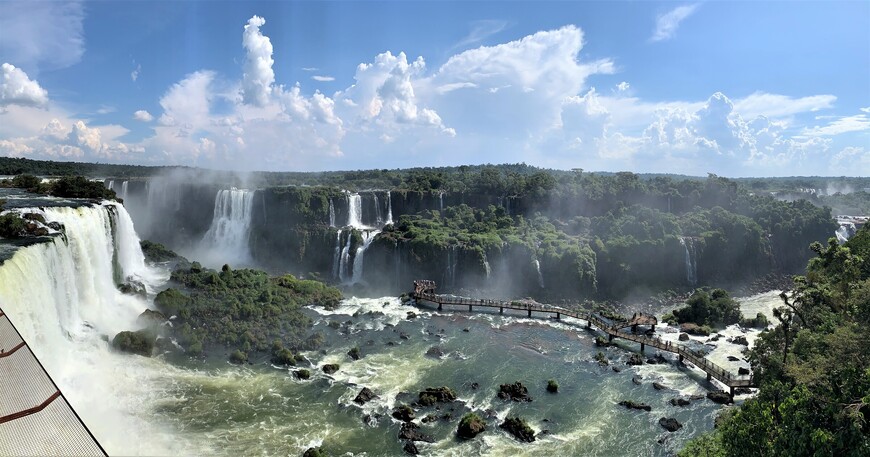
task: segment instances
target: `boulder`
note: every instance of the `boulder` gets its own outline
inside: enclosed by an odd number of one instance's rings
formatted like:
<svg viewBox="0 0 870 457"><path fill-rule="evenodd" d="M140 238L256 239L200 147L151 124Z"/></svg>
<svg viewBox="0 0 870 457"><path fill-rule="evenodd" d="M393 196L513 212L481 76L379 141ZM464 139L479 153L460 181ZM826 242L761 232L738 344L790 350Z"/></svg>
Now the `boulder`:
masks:
<svg viewBox="0 0 870 457"><path fill-rule="evenodd" d="M326 374L330 375L335 373L339 370L340 366L337 364L326 364L322 366L322 371Z"/></svg>
<svg viewBox="0 0 870 457"><path fill-rule="evenodd" d="M400 332L400 336L399 334L400 339L407 340L409 340L411 336L404 332Z"/></svg>
<svg viewBox="0 0 870 457"><path fill-rule="evenodd" d="M528 389L520 382L518 381L512 384L503 384L499 386L498 398L505 400L532 402L532 398L528 394Z"/></svg>
<svg viewBox="0 0 870 457"><path fill-rule="evenodd" d="M122 331L115 335L112 341L112 347L120 351L150 357L154 348L155 336L149 332L143 331Z"/></svg>
<svg viewBox="0 0 870 457"><path fill-rule="evenodd" d="M298 379L303 380L309 380L311 375L309 370L307 369L301 369L299 370L294 371L294 376Z"/></svg>
<svg viewBox="0 0 870 457"><path fill-rule="evenodd" d="M667 387L657 382L653 382L652 386L653 384L654 389L659 390L663 390L667 389Z"/></svg>
<svg viewBox="0 0 870 457"><path fill-rule="evenodd" d="M418 394L418 403L423 406L431 406L437 403L445 403L455 401L457 397L455 392L448 387L444 386L436 388L428 388Z"/></svg>
<svg viewBox="0 0 870 457"><path fill-rule="evenodd" d="M656 355L647 359L646 363L649 364L666 364L668 359L664 359L666 358L660 354L656 354Z"/></svg>
<svg viewBox="0 0 870 457"><path fill-rule="evenodd" d="M404 404L396 407L392 412L392 416L398 420L405 422L412 422L415 418L415 413L413 409L409 406Z"/></svg>
<svg viewBox="0 0 870 457"><path fill-rule="evenodd" d="M403 451L411 455L418 455L419 451L416 445L413 441L406 441L403 447Z"/></svg>
<svg viewBox="0 0 870 457"><path fill-rule="evenodd" d="M674 398L670 400L671 405L676 406L680 406L680 407L684 406L688 406L690 403L690 401L682 398Z"/></svg>
<svg viewBox="0 0 870 457"><path fill-rule="evenodd" d="M476 413L469 413L464 415L460 421L457 428L457 435L462 438L468 439L472 439L477 435L486 430L486 424Z"/></svg>
<svg viewBox="0 0 870 457"><path fill-rule="evenodd" d="M548 392L553 393L557 393L559 387L558 383L554 380L549 380L546 388Z"/></svg>
<svg viewBox="0 0 870 457"><path fill-rule="evenodd" d="M743 367L739 367L738 370L738 375L746 375L750 374L750 370L747 368Z"/></svg>
<svg viewBox="0 0 870 457"><path fill-rule="evenodd" d="M700 326L694 323L684 323L680 325L680 331L691 335L702 336L710 336L709 327Z"/></svg>
<svg viewBox="0 0 870 457"><path fill-rule="evenodd" d="M64 231L64 225L58 222L50 222L46 225L50 228L56 231Z"/></svg>
<svg viewBox="0 0 870 457"><path fill-rule="evenodd" d="M629 409L642 410L647 411L651 411L651 406L646 404L629 400L624 400L619 403L619 405L624 406Z"/></svg>
<svg viewBox="0 0 870 457"><path fill-rule="evenodd" d="M716 403L721 404L727 404L732 402L730 394L726 392L722 391L707 392L707 398Z"/></svg>
<svg viewBox="0 0 870 457"><path fill-rule="evenodd" d="M351 348L347 353L350 358L355 361L360 359L361 355L359 347L354 346L356 347Z"/></svg>
<svg viewBox="0 0 870 457"><path fill-rule="evenodd" d="M746 338L746 337L741 335L734 338L732 341L733 344L748 346L749 344Z"/></svg>
<svg viewBox="0 0 870 457"><path fill-rule="evenodd" d="M364 387L355 398L353 401L359 405L363 405L373 399L378 398L376 394L368 388Z"/></svg>
<svg viewBox="0 0 870 457"><path fill-rule="evenodd" d="M690 339L688 334L686 333L680 333L679 338L678 336L679 341L687 341Z"/></svg>
<svg viewBox="0 0 870 457"><path fill-rule="evenodd" d="M726 358L730 361L735 362L741 360L737 357L733 356L731 356L730 355Z"/></svg>
<svg viewBox="0 0 870 457"><path fill-rule="evenodd" d="M328 454L324 451L322 447L313 447L307 449L302 455L302 457L327 457Z"/></svg>
<svg viewBox="0 0 870 457"><path fill-rule="evenodd" d="M414 319L418 317L418 316L415 312L411 311L408 311L406 316L408 320L409 319Z"/></svg>
<svg viewBox="0 0 870 457"><path fill-rule="evenodd" d="M667 418L661 417L658 423L664 428L670 432L674 432L682 428L682 424L674 418Z"/></svg>
<svg viewBox="0 0 870 457"><path fill-rule="evenodd" d="M42 224L46 224L46 219L41 214L35 213L26 213L22 215L23 219L31 221L36 221Z"/></svg>
<svg viewBox="0 0 870 457"><path fill-rule="evenodd" d="M505 430L515 437L519 442L534 442L535 440L534 432L523 419L516 417L507 417L503 423L498 426Z"/></svg>
<svg viewBox="0 0 870 457"><path fill-rule="evenodd" d="M434 438L419 431L419 426L411 422L406 422L402 424L399 435L398 434L399 439L403 439L413 441L420 441L427 442L431 443L435 441Z"/></svg>
<svg viewBox="0 0 870 457"><path fill-rule="evenodd" d="M642 365L644 362L643 358L640 354L636 353L632 353L627 362L628 365Z"/></svg>
<svg viewBox="0 0 870 457"><path fill-rule="evenodd" d="M599 347L606 347L610 346L610 342L606 339L600 336L596 336L595 341L595 345Z"/></svg>
<svg viewBox="0 0 870 457"><path fill-rule="evenodd" d="M637 385L640 385L641 383L642 377L638 375L632 377L632 382Z"/></svg>
<svg viewBox="0 0 870 457"><path fill-rule="evenodd" d="M438 359L444 356L445 354L442 348L438 346L433 346L428 349L425 354L426 356Z"/></svg>
<svg viewBox="0 0 870 457"><path fill-rule="evenodd" d="M129 295L134 295L142 297L147 297L147 292L144 283L132 279L128 279L125 283L118 285L118 290L123 293Z"/></svg>
<svg viewBox="0 0 870 457"><path fill-rule="evenodd" d="M474 381L471 385L471 389L473 390L477 390L479 387L479 383L475 382Z"/></svg>
<svg viewBox="0 0 870 457"><path fill-rule="evenodd" d="M137 318L136 323L139 327L148 328L154 326L158 326L162 324L168 320L166 316L159 311L149 309L145 309Z"/></svg>

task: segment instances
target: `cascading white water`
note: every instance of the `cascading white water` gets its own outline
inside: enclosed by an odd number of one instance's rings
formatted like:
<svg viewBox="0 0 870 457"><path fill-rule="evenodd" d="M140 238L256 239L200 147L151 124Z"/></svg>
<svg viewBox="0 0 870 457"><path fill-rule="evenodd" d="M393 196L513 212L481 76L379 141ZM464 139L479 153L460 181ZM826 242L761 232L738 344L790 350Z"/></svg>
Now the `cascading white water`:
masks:
<svg viewBox="0 0 870 457"><path fill-rule="evenodd" d="M130 219L121 205L107 204L76 208L46 208L43 213L48 221L63 223L66 236L56 236L52 240L20 249L0 267L0 305L101 444L110 453L158 455L185 452L164 433L143 417L142 402L152 400L161 394L153 379L162 376L151 367L162 362L141 357L133 357L112 352L103 337L112 338L118 331L135 329L135 318L148 306L142 298L120 293L116 288L113 256L115 252L129 260L119 259L118 265L128 273L139 273L136 260L141 254L135 233L128 232L125 221ZM140 440L130 441L129 436L138 436Z"/></svg>
<svg viewBox="0 0 870 457"><path fill-rule="evenodd" d="M329 215L329 227L336 227L335 212L334 206L331 196L329 199L329 205L328 209Z"/></svg>
<svg viewBox="0 0 870 457"><path fill-rule="evenodd" d="M487 279L489 279L491 274L491 268L489 263L485 251L483 254L483 262Z"/></svg>
<svg viewBox="0 0 870 457"><path fill-rule="evenodd" d="M341 256L341 239L342 231L343 230L339 229L336 235L336 239L335 243L332 273L333 278L339 278L339 272Z"/></svg>
<svg viewBox="0 0 870 457"><path fill-rule="evenodd" d="M347 194L348 204L348 220L347 225L356 228L363 228L362 219L362 204L361 197L358 193Z"/></svg>
<svg viewBox="0 0 870 457"><path fill-rule="evenodd" d="M693 242L691 238L680 238L680 242L685 251L685 264L687 275L687 280L690 286L695 286L697 283L697 263L695 257L695 251Z"/></svg>
<svg viewBox="0 0 870 457"><path fill-rule="evenodd" d="M842 223L836 231L835 235L839 243L842 244L848 241L856 232L856 228L853 223L849 222L850 223Z"/></svg>
<svg viewBox="0 0 870 457"><path fill-rule="evenodd" d="M391 203L391 191L387 191L386 197L387 201L387 217L386 224L392 224L393 222L393 217Z"/></svg>
<svg viewBox="0 0 870 457"><path fill-rule="evenodd" d="M540 288L545 288L544 278L543 277L540 264L540 262L537 258L533 260L536 268L538 280L538 284Z"/></svg>
<svg viewBox="0 0 870 457"><path fill-rule="evenodd" d="M364 255L370 244L380 232L380 230L374 230L372 231L363 231L362 234L363 241L362 245L358 247L354 258L351 283L358 283L362 281L364 262Z"/></svg>
<svg viewBox="0 0 870 457"><path fill-rule="evenodd" d="M458 246L454 245L450 245L447 249L447 258L446 281L446 285L454 289L456 285L456 273L458 261Z"/></svg>
<svg viewBox="0 0 870 457"><path fill-rule="evenodd" d="M121 190L121 194L120 196L122 200L127 201L128 193L128 181L126 180L122 182Z"/></svg>
<svg viewBox="0 0 870 457"><path fill-rule="evenodd" d="M347 265L349 260L350 248L353 237L353 230L348 233L346 244L343 248L340 256L339 271L339 278L341 282L345 282L347 274Z"/></svg>
<svg viewBox="0 0 870 457"><path fill-rule="evenodd" d="M383 222L381 210L376 192L372 192L374 203L376 214L376 226L380 227Z"/></svg>
<svg viewBox="0 0 870 457"><path fill-rule="evenodd" d="M439 196L439 211L442 212L443 212L444 207L443 200L444 193L440 191Z"/></svg>
<svg viewBox="0 0 870 457"><path fill-rule="evenodd" d="M105 181L105 187L113 190L114 182L113 180L109 180Z"/></svg>
<svg viewBox="0 0 870 457"><path fill-rule="evenodd" d="M233 261L241 263L249 263L251 258L249 244L248 245L250 231L252 211L252 204L255 191L233 188L228 190L221 190L216 194L212 224L204 236L202 246L205 250L203 258L207 261L210 257L209 252L219 253L221 261Z"/></svg>
<svg viewBox="0 0 870 457"><path fill-rule="evenodd" d="M145 258L140 246L140 240L134 229L133 221L123 205L112 202L107 202L103 205L108 207L114 216L114 230L113 235L116 241L115 249L118 265L120 269L118 276L124 280L134 280L141 281L149 292L153 291L156 285L167 278L157 274L156 270L145 265Z"/></svg>

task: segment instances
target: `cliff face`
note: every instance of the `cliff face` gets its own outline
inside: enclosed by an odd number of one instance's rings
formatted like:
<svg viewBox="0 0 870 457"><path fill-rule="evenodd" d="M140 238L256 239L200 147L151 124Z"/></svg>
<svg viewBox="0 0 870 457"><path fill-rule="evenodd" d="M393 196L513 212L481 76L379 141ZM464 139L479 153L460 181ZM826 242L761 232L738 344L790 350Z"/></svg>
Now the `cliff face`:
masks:
<svg viewBox="0 0 870 457"><path fill-rule="evenodd" d="M650 197L649 206L632 205L609 210L588 196L555 195L511 197L474 193L452 193L409 191L364 191L352 193L332 187L280 187L248 191L246 241L253 264L277 272L285 272L345 284L360 284L370 294L395 294L404 291L415 278L434 278L444 292L481 289L500 291L505 297L530 296L543 299L620 298L635 290L652 291L740 283L775 270L785 271L808 255L795 247L825 236L829 224L797 224L768 234L756 220L715 207L711 209L694 206L696 197L666 199ZM142 237L177 248L199 244L212 226L218 223L215 207L219 186L192 182L155 181L112 182L112 187L125 202ZM221 209L224 216L235 214L232 208Z"/></svg>

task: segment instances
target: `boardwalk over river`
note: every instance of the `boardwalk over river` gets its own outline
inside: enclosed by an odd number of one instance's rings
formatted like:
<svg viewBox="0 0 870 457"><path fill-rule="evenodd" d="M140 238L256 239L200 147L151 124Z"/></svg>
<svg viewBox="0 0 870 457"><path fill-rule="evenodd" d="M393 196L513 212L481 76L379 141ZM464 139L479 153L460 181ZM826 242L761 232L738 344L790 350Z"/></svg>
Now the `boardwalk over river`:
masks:
<svg viewBox="0 0 870 457"><path fill-rule="evenodd" d="M728 387L733 398L735 388L756 387L752 377L735 375L707 359L702 353L693 351L683 345L644 334L635 333L638 327L648 325L652 331L657 321L654 317L642 314L636 314L631 321L613 321L595 313L581 313L559 307L534 303L514 302L485 299L476 299L435 294L435 282L427 280L419 280L414 282L413 298L418 301L426 301L436 304L439 311L445 310L445 306L455 307L459 306L466 307L469 312L498 309L499 313L503 314L505 309L526 312L528 317L541 317L541 313L558 319L569 317L586 322L586 328L595 327L608 335L609 341L619 338L639 343L641 352L648 346L676 354L681 362L688 361L706 373L708 381L714 378ZM624 331L628 327L632 331Z"/></svg>

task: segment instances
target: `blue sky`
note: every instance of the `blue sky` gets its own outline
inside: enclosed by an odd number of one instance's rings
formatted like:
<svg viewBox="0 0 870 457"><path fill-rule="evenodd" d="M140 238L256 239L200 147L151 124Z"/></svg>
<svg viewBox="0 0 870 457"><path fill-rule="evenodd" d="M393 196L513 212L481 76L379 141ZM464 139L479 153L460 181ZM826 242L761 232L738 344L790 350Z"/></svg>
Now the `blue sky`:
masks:
<svg viewBox="0 0 870 457"><path fill-rule="evenodd" d="M433 2L1 2L0 12L0 155L45 159L147 164L176 164L239 170L334 170L518 162L547 167L744 176L781 175L870 175L870 2Z"/></svg>

